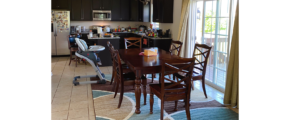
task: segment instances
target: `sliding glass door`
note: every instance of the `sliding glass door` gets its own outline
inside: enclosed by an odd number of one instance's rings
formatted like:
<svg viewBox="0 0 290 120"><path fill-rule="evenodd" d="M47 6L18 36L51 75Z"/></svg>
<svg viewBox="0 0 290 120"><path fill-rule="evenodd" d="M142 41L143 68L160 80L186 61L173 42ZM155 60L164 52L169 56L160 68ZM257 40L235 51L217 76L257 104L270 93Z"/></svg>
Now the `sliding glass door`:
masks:
<svg viewBox="0 0 290 120"><path fill-rule="evenodd" d="M197 21L196 29L197 27L196 33L197 31L196 42L199 43L206 44L212 47L210 55L207 66L206 77L207 84L212 86L223 91L225 87L226 73L229 49L228 51L231 36L233 17L233 12L230 11L235 11L233 6L237 0L206 0L202 1L197 1L197 12L201 12L195 14L201 14L199 18L197 15Z"/></svg>

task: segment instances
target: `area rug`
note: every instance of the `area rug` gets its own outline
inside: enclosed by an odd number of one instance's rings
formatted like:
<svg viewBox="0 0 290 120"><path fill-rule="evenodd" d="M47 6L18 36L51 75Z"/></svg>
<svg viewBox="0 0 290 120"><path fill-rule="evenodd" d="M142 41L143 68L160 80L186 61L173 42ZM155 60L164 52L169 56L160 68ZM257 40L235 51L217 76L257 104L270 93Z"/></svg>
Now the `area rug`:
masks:
<svg viewBox="0 0 290 120"><path fill-rule="evenodd" d="M92 93L94 104L96 120L156 120L160 119L160 101L155 95L154 97L153 114L150 114L150 96L151 95L147 94L146 105L142 104L144 103L143 94L141 96L140 102L140 106L141 114L134 114L135 108L135 96L133 87L125 87L125 91L121 107L119 109L117 108L119 99L119 95L116 96L116 98L113 98L114 94L111 90L112 90L112 86L109 81L105 84L92 84ZM196 97L192 97L191 101L190 112L192 120L212 120L210 119L219 120L238 120L238 114L211 98L205 99L203 92L196 89L195 90L196 93L190 95L194 95ZM182 100L178 102L178 110L174 112L174 101L170 102L165 102L164 115L164 120L186 120L185 106L184 108L185 103ZM106 75L106 79L110 80L111 75ZM149 94L149 85L146 90ZM151 79L148 79L148 83L151 82Z"/></svg>

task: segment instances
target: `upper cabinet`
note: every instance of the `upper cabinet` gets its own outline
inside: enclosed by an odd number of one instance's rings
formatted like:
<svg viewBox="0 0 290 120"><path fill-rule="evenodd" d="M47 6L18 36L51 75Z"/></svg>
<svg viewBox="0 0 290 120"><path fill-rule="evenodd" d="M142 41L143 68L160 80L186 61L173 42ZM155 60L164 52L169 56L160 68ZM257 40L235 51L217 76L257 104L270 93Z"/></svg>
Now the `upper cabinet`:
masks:
<svg viewBox="0 0 290 120"><path fill-rule="evenodd" d="M91 21L92 19L92 1L90 0L71 0L71 16L70 16L72 21Z"/></svg>
<svg viewBox="0 0 290 120"><path fill-rule="evenodd" d="M114 21L129 21L130 19L130 0L111 0L112 2L111 16L112 16L111 20Z"/></svg>
<svg viewBox="0 0 290 120"><path fill-rule="evenodd" d="M111 10L111 0L94 0L93 1L92 5L93 9L94 10ZM113 1L115 0L112 0Z"/></svg>
<svg viewBox="0 0 290 120"><path fill-rule="evenodd" d="M173 23L173 6L174 0L153 0L153 22L168 23Z"/></svg>
<svg viewBox="0 0 290 120"><path fill-rule="evenodd" d="M51 9L69 9L69 1L67 0L51 0Z"/></svg>

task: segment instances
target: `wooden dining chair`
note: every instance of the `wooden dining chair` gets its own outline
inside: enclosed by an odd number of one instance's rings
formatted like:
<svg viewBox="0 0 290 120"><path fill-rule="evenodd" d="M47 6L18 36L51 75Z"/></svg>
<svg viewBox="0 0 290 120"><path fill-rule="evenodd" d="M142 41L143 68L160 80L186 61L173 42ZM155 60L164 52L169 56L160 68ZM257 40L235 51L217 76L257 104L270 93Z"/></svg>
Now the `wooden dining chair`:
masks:
<svg viewBox="0 0 290 120"><path fill-rule="evenodd" d="M70 36L67 37L68 44L68 48L70 52L70 60L69 65L70 65L72 60L76 62L75 66L77 67L77 62L79 62L80 63L78 58L76 55L75 58L72 58L72 56L77 50L78 52L78 47L75 43L71 42L70 42L69 38Z"/></svg>
<svg viewBox="0 0 290 120"><path fill-rule="evenodd" d="M169 52L173 54L177 54L177 56L180 56L180 52L183 44L183 42L179 41L174 41L172 40L171 46Z"/></svg>
<svg viewBox="0 0 290 120"><path fill-rule="evenodd" d="M169 50L170 53L173 54L177 54L175 55L180 56L180 52L183 44L183 42L177 41L172 40L170 49ZM155 73L153 73L152 76L152 82L150 83L153 83L155 77ZM171 79L171 75L168 75L170 79Z"/></svg>
<svg viewBox="0 0 290 120"><path fill-rule="evenodd" d="M135 46L133 47L139 47L141 51L142 47L142 38L136 37L130 37L128 38L124 38L125 45L125 49L129 49L127 48Z"/></svg>
<svg viewBox="0 0 290 120"><path fill-rule="evenodd" d="M115 72L113 61L114 63L113 58L114 50L114 46L109 42L111 41L107 41L107 45L109 49L111 57L112 63L112 76L110 85L112 85L112 84L114 80L115 73L114 70ZM131 72L131 71L125 63L124 62L123 64L121 60L122 67L123 68L123 72L128 73L126 72Z"/></svg>
<svg viewBox="0 0 290 120"><path fill-rule="evenodd" d="M153 96L156 95L161 101L161 109L160 120L163 120L164 104L165 101L175 101L175 106L174 110L177 111L177 106L178 100L183 99L189 102L185 102L186 111L187 119L190 120L190 113L189 106L191 81L191 76L189 76L193 71L194 62L195 58L178 58L176 59L164 60L162 64L161 78L160 83L156 84L150 84L150 114L152 114L153 108L154 99ZM176 81L171 79L165 78L166 75L174 74L180 72L184 73L189 75L180 80ZM165 79L166 80L172 83L165 83Z"/></svg>
<svg viewBox="0 0 290 120"><path fill-rule="evenodd" d="M116 96L120 85L121 88L119 102L118 107L120 109L123 98L124 90L124 86L133 85L135 85L135 76L134 72L129 72L125 73L123 70L119 54L118 50L114 50L113 54L113 58L114 70L115 73L114 74L115 79L113 84L117 86L114 88L115 92L114 99ZM144 77L142 77L142 84L147 83L147 79ZM144 97L144 104L146 100L146 97Z"/></svg>
<svg viewBox="0 0 290 120"><path fill-rule="evenodd" d="M194 90L194 86L193 81L200 80L202 81L202 86L204 93L204 94L207 99L207 96L205 86L205 79L206 71L208 60L210 53L212 47L209 46L205 44L195 44L194 52L193 53L193 57L195 57L196 58L195 63L194 69L191 80L192 80L192 90ZM185 74L175 73L173 76L173 78L177 77L177 79L183 79L185 76Z"/></svg>

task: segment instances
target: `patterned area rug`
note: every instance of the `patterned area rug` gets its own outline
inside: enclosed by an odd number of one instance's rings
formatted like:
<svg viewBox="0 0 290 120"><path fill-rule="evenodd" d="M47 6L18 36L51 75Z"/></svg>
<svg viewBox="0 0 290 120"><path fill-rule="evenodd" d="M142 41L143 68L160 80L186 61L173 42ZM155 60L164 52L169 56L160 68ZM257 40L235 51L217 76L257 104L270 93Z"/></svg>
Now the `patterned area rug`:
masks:
<svg viewBox="0 0 290 120"><path fill-rule="evenodd" d="M114 94L111 90L113 85L110 85L109 81L105 84L92 84L92 94L94 101L94 106L95 110L96 120L156 120L160 119L160 101L155 95L154 97L153 114L150 114L150 96L151 95L147 94L146 105L142 104L144 103L143 93L141 96L140 108L141 112L140 114L134 114L135 108L135 96L133 87L127 86L125 87L125 91L122 104L120 108L117 108L119 99L119 95L116 96L116 98L113 98ZM227 108L223 105L209 97L208 99L205 98L202 91L195 89L192 93L190 110L191 118L193 120L212 120L210 119L219 120L238 120L238 114L231 110ZM178 102L178 111L174 111L174 101L165 102L164 120L186 120L186 115L184 106L185 104L182 100ZM110 75L106 75L106 79L111 80ZM149 85L146 90L149 94ZM151 79L148 79L148 83L151 82Z"/></svg>

